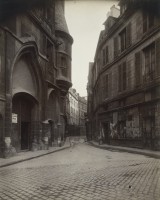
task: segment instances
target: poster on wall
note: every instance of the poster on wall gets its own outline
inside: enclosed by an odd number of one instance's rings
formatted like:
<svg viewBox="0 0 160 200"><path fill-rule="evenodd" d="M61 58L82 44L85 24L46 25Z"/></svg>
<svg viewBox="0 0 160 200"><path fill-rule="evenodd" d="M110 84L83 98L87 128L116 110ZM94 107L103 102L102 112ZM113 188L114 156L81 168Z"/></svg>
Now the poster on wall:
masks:
<svg viewBox="0 0 160 200"><path fill-rule="evenodd" d="M17 121L18 115L14 113L12 113L12 123L17 123Z"/></svg>

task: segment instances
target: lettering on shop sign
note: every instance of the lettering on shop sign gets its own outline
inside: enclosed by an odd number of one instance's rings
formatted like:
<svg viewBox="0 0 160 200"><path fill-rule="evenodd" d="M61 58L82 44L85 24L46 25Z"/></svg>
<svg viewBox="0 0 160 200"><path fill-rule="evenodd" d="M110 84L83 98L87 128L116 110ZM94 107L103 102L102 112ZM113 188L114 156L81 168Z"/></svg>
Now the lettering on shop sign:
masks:
<svg viewBox="0 0 160 200"><path fill-rule="evenodd" d="M12 113L12 123L17 123L17 117L18 115L14 113Z"/></svg>

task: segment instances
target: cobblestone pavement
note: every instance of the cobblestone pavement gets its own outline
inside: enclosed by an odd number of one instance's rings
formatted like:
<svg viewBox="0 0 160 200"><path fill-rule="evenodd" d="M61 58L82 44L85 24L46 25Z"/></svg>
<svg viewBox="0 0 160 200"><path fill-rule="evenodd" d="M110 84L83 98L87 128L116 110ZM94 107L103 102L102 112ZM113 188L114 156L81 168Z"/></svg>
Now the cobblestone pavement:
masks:
<svg viewBox="0 0 160 200"><path fill-rule="evenodd" d="M35 159L0 169L0 200L160 200L160 160L143 156L141 155L126 153L103 150L84 144L78 144L68 149Z"/></svg>

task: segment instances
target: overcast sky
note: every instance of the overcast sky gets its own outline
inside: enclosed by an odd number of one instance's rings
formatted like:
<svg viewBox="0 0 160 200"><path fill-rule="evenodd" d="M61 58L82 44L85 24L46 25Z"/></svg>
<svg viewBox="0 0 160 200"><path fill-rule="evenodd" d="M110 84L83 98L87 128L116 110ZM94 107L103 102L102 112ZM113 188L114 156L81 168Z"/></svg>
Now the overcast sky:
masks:
<svg viewBox="0 0 160 200"><path fill-rule="evenodd" d="M100 32L100 31L104 29L103 23L106 19L107 13L112 5L117 5L117 1L111 0L112 1L104 0L66 0L65 7L65 15L69 30L74 40L72 48L72 80L73 86L81 96L87 96L87 91L86 91L88 71L89 62L93 62L96 48Z"/></svg>

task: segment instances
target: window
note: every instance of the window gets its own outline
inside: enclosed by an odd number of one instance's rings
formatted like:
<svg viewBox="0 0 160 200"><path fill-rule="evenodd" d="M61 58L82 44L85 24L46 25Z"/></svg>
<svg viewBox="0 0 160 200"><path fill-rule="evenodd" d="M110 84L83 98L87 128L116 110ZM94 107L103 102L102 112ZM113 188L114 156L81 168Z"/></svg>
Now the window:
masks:
<svg viewBox="0 0 160 200"><path fill-rule="evenodd" d="M143 12L143 33L147 32L148 30L154 26L154 14L153 13L149 13Z"/></svg>
<svg viewBox="0 0 160 200"><path fill-rule="evenodd" d="M46 54L47 52L47 57L50 63L53 63L53 45L48 39L47 42L47 50Z"/></svg>
<svg viewBox="0 0 160 200"><path fill-rule="evenodd" d="M115 37L113 41L114 43L114 57L115 59L118 55L118 47L119 49L118 42L118 37L119 36Z"/></svg>
<svg viewBox="0 0 160 200"><path fill-rule="evenodd" d="M107 51L105 53L106 63L110 62L109 61L109 55L107 54L109 54L108 50L108 46L106 46L105 50Z"/></svg>
<svg viewBox="0 0 160 200"><path fill-rule="evenodd" d="M108 46L106 46L103 50L103 65L107 64L109 60L108 50Z"/></svg>
<svg viewBox="0 0 160 200"><path fill-rule="evenodd" d="M67 76L67 62L65 57L61 57L61 73L63 76Z"/></svg>
<svg viewBox="0 0 160 200"><path fill-rule="evenodd" d="M103 99L107 98L109 93L109 75L107 74L103 77L102 86L102 90L103 94L101 95L103 95Z"/></svg>
<svg viewBox="0 0 160 200"><path fill-rule="evenodd" d="M120 39L121 51L122 53L126 48L126 28L118 35L120 35Z"/></svg>
<svg viewBox="0 0 160 200"><path fill-rule="evenodd" d="M155 75L155 45L154 43L152 44L146 48L144 50L144 59L145 73L145 77L144 75L145 80L153 80L153 79Z"/></svg>
<svg viewBox="0 0 160 200"><path fill-rule="evenodd" d="M141 53L139 52L135 54L135 85L138 86L140 85L141 81L141 75L142 71L141 66Z"/></svg>
<svg viewBox="0 0 160 200"><path fill-rule="evenodd" d="M103 65L105 65L105 49L103 49Z"/></svg>
<svg viewBox="0 0 160 200"><path fill-rule="evenodd" d="M126 90L127 84L127 75L126 66L126 62L122 63L121 66L120 64L118 69L119 75L119 83L118 81L119 92Z"/></svg>

